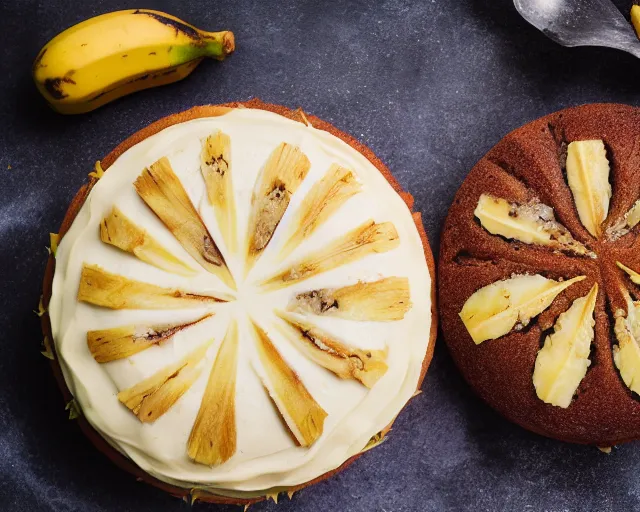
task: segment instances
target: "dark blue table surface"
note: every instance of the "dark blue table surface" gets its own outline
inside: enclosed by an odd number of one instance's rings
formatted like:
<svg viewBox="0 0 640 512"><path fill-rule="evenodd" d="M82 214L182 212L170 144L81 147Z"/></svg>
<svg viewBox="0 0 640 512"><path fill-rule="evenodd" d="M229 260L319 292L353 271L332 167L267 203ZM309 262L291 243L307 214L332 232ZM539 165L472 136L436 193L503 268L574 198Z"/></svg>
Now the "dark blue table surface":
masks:
<svg viewBox="0 0 640 512"><path fill-rule="evenodd" d="M126 137L159 117L200 104L257 98L294 107L299 106L359 138L385 161L404 187L415 196L435 252L441 226L454 193L472 165L508 131L547 112L586 102L640 103L640 60L610 49L558 47L520 19L509 0L250 1L244 0L176 2L147 0L142 6L123 1L77 2L69 1L0 0L0 275L3 287L0 296L0 511L143 511L186 510L190 506L132 479L95 450L68 417L45 358L40 355L41 333L33 309L37 308L49 231L56 231L68 203L96 161ZM387 442L364 456L344 473L275 504L263 502L251 510L400 511L640 510L640 445L626 445L605 456L594 448L562 444L529 433L505 421L477 399L455 369L441 339L421 393L400 416ZM184 82L130 96L88 115L64 118L46 108L30 80L31 62L44 43L62 29L97 14L133 6L165 10L208 30L231 29L236 33L237 53L223 63L206 62ZM196 504L197 511L217 507ZM630 2L617 2L626 11Z"/></svg>

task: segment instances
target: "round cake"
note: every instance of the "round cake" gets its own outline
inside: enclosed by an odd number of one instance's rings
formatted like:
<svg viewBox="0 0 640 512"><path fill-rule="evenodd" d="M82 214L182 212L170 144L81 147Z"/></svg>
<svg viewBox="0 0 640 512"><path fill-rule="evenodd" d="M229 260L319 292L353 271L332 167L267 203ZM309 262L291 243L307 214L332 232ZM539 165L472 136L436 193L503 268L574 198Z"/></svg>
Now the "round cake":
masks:
<svg viewBox="0 0 640 512"><path fill-rule="evenodd" d="M172 493L217 502L248 503L269 495L296 490L338 470L382 438L400 411L420 386L432 355L436 328L432 276L433 262L419 213L412 213L412 197L401 190L386 168L366 147L317 118L254 100L247 103L200 107L165 118L132 136L98 164L90 184L82 188L69 209L45 278L45 334L53 339L54 365L69 401L81 411L80 426L115 462L143 479Z"/></svg>
<svg viewBox="0 0 640 512"><path fill-rule="evenodd" d="M639 248L640 194L640 109L622 105L594 104L563 110L530 123L508 134L476 164L457 193L443 229L439 267L439 306L445 340L456 363L470 385L488 403L507 418L534 432L564 441L609 446L640 438L640 345L640 254Z"/></svg>

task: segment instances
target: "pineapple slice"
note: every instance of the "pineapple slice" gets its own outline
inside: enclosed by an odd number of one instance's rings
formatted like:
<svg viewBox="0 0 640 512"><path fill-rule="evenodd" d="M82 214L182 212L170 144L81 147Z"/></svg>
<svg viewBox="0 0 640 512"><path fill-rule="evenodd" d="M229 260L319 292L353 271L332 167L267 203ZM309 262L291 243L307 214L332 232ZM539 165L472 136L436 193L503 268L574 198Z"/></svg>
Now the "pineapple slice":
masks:
<svg viewBox="0 0 640 512"><path fill-rule="evenodd" d="M183 324L143 325L131 325L87 332L87 341L90 352L98 363L104 363L129 357L152 346L160 344L168 340L176 334L181 331L195 325L212 317L214 314L208 314L196 320Z"/></svg>
<svg viewBox="0 0 640 512"><path fill-rule="evenodd" d="M310 168L310 162L306 155L296 146L285 143L281 143L271 154L259 176L253 192L249 222L246 272L248 273L269 243L289 204L291 198L307 174Z"/></svg>
<svg viewBox="0 0 640 512"><path fill-rule="evenodd" d="M370 219L354 229L331 242L314 254L308 255L296 262L291 267L268 279L261 284L267 290L279 289L310 278L316 275L360 259L371 254L386 252L399 246L399 236L392 222L376 223Z"/></svg>
<svg viewBox="0 0 640 512"><path fill-rule="evenodd" d="M285 422L300 446L309 447L322 435L324 423L327 413L315 400L308 391L297 375L287 364L264 331L252 321L258 355L263 371L256 370L269 394Z"/></svg>
<svg viewBox="0 0 640 512"><path fill-rule="evenodd" d="M198 414L192 428L188 442L188 455L195 462L211 466L219 465L230 459L236 451L237 435L235 413L235 395L237 368L238 338L237 323L233 320L229 327L220 347L203 396Z"/></svg>
<svg viewBox="0 0 640 512"><path fill-rule="evenodd" d="M201 305L208 302L225 302L231 299L227 296L221 293L216 296L195 294L176 289L171 289L130 279L126 277L108 272L98 266L84 263L82 270L77 300L112 309L163 309L182 308Z"/></svg>
<svg viewBox="0 0 640 512"><path fill-rule="evenodd" d="M327 288L313 290L296 295L286 308L290 311L300 311L325 316L334 316L359 321L394 321L403 319L406 313L411 307L408 279L403 277L389 277L373 282L359 282L350 286L334 289Z"/></svg>
<svg viewBox="0 0 640 512"><path fill-rule="evenodd" d="M606 154L606 150L602 140L572 141L568 146L567 160L566 164L568 184L571 189L580 220L590 234L597 238L602 234L601 225L607 217L612 190L609 181L609 175L610 169Z"/></svg>
<svg viewBox="0 0 640 512"><path fill-rule="evenodd" d="M277 315L286 322L287 328L283 330L289 339L293 340L305 355L315 362L343 379L356 379L368 388L372 388L375 384L387 371L388 367L385 361L388 351L372 350L363 350L349 347L337 340L332 336L303 318L281 311L276 311Z"/></svg>
<svg viewBox="0 0 640 512"><path fill-rule="evenodd" d="M498 338L510 332L514 327L517 329L527 325L531 319L539 314L549 307L558 294L576 282L584 280L585 276L576 277L567 281L560 282L537 275L515 275L508 279L490 284L476 291L465 303L459 315L476 345L486 340Z"/></svg>
<svg viewBox="0 0 640 512"><path fill-rule="evenodd" d="M53 255L55 259L57 253L59 242L60 244L60 235L57 233L49 233L50 242L50 246L48 249L49 253Z"/></svg>
<svg viewBox="0 0 640 512"><path fill-rule="evenodd" d="M629 230L636 226L640 220L640 199L634 203L634 204L630 210L625 214L626 223Z"/></svg>
<svg viewBox="0 0 640 512"><path fill-rule="evenodd" d="M638 284L640 285L640 274L636 272L628 267L627 267L618 261L617 263L616 261L617 266L626 272L633 283Z"/></svg>
<svg viewBox="0 0 640 512"><path fill-rule="evenodd" d="M224 133L220 131L211 135L204 141L201 154L201 170L206 186L209 201L213 208L223 238L229 251L234 253L237 249L236 220L236 209L231 170L231 144L230 137Z"/></svg>
<svg viewBox="0 0 640 512"><path fill-rule="evenodd" d="M150 235L143 229L135 224L114 205L109 215L104 218L100 225L100 237L102 241L134 255L143 261L168 272L190 277L195 271L184 263L165 249Z"/></svg>
<svg viewBox="0 0 640 512"><path fill-rule="evenodd" d="M189 354L181 360L164 368L130 388L124 390L118 393L118 399L134 413L141 422L152 422L164 414L191 386L198 378L202 369L200 364L212 342L209 341Z"/></svg>
<svg viewBox="0 0 640 512"><path fill-rule="evenodd" d="M533 376L533 382L538 398L545 402L558 407L567 408L586 373L591 361L589 360L590 346L594 338L594 329L595 321L593 317L598 291L598 285L594 284L588 295L575 300L570 308L559 316L554 326L554 332L546 338L543 348L539 351L536 359Z"/></svg>
<svg viewBox="0 0 640 512"><path fill-rule="evenodd" d="M620 373L622 379L629 389L635 393L640 395L640 302L633 302L627 293L625 293L627 302L627 312L625 318L625 312L621 310L616 311L614 331L619 344L613 347L613 354L614 362Z"/></svg>
<svg viewBox="0 0 640 512"><path fill-rule="evenodd" d="M611 240L614 241L630 232L640 221L640 200L637 200L627 213L625 214L623 218L614 225L609 228L608 233Z"/></svg>
<svg viewBox="0 0 640 512"><path fill-rule="evenodd" d="M504 199L495 197L488 194L481 194L474 213L486 230L494 235L499 235L509 239L514 239L525 243L546 246L559 250L568 251L581 255L596 256L580 243L576 241L565 227L556 221L552 208L537 201L532 201L523 205L511 203Z"/></svg>
<svg viewBox="0 0 640 512"><path fill-rule="evenodd" d="M293 218L291 224L287 238L287 242L283 245L280 255L281 260L286 258L305 238L309 236L332 215L351 197L361 191L361 186L353 172L334 163L323 178L313 186L304 199L301 206Z"/></svg>
<svg viewBox="0 0 640 512"><path fill-rule="evenodd" d="M223 257L197 211L191 202L184 188L172 168L168 159L163 157L141 173L134 183L137 193L166 226L189 254L206 270L217 276L230 287L235 289L235 283Z"/></svg>
<svg viewBox="0 0 640 512"><path fill-rule="evenodd" d="M630 15L630 19L635 31L637 37L640 37L640 6L635 4L631 6Z"/></svg>

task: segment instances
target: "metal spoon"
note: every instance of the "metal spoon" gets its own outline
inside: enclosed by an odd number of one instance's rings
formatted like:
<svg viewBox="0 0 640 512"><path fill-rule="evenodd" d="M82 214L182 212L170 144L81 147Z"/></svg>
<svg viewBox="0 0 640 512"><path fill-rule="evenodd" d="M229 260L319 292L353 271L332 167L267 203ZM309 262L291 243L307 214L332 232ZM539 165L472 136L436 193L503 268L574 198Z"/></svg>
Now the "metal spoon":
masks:
<svg viewBox="0 0 640 512"><path fill-rule="evenodd" d="M564 46L602 46L614 48L626 51L640 58L640 43L631 25L610 0L514 0L515 7L525 19L551 39Z"/></svg>

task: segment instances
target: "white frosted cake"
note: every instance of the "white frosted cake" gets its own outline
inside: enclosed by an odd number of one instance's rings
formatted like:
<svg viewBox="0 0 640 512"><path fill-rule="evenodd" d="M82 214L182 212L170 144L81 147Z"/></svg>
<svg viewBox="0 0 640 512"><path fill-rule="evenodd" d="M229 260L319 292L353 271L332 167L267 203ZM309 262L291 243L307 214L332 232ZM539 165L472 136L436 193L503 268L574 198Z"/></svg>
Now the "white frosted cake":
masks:
<svg viewBox="0 0 640 512"><path fill-rule="evenodd" d="M304 484L334 470L366 447L370 440L392 422L419 386L432 341L432 280L422 238L410 209L379 169L359 151L331 133L262 109L235 108L220 116L196 118L167 127L123 152L93 187L58 247L49 312L56 354L67 386L89 424L113 447L153 477L174 486L242 499Z"/></svg>

